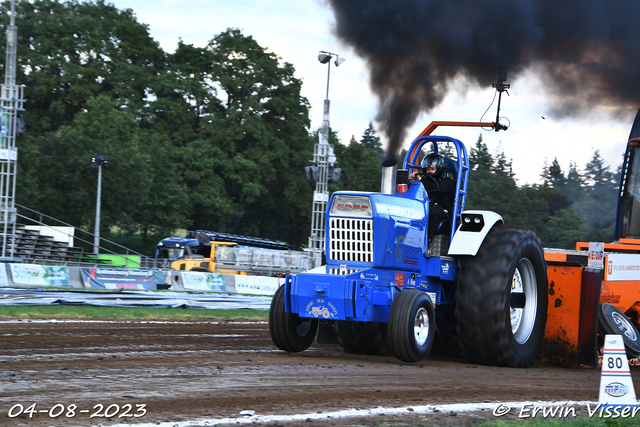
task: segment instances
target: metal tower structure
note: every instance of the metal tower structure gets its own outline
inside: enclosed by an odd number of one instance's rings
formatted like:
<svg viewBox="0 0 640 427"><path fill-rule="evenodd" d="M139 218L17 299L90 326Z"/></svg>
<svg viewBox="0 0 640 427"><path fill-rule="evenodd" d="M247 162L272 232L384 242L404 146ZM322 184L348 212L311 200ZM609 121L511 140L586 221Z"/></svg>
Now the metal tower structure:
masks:
<svg viewBox="0 0 640 427"><path fill-rule="evenodd" d="M324 250L325 230L325 215L327 207L329 195L328 190L328 160L331 147L328 142L328 138L323 135L324 132L319 135L319 143L314 145L314 152L313 163L318 166L318 179L313 196L312 218L311 233L308 246L311 251L314 267L322 265L322 255ZM328 123L328 100L325 100L325 115Z"/></svg>
<svg viewBox="0 0 640 427"><path fill-rule="evenodd" d="M321 51L318 56L318 60L323 64L328 65L326 94L323 111L323 124L322 129L319 135L319 142L314 145L314 155L312 163L318 167L318 179L313 197L312 219L311 230L308 247L312 254L314 267L322 265L322 255L324 251L325 231L325 217L329 196L328 190L329 172L329 166L335 162L335 157L332 145L329 144L330 127L329 122L329 111L330 107L329 92L329 85L331 58L335 57L335 65L338 66L344 62L344 59L333 53Z"/></svg>
<svg viewBox="0 0 640 427"><path fill-rule="evenodd" d="M1 87L0 101L1 105L0 114L1 119L0 138L0 225L2 232L2 258L14 256L16 212L15 197L17 162L17 149L15 144L17 133L18 115L23 109L24 99L23 95L24 85L16 85L17 45L17 28L15 24L15 0L11 0L11 9L10 24L7 28L6 62L5 69L5 82Z"/></svg>

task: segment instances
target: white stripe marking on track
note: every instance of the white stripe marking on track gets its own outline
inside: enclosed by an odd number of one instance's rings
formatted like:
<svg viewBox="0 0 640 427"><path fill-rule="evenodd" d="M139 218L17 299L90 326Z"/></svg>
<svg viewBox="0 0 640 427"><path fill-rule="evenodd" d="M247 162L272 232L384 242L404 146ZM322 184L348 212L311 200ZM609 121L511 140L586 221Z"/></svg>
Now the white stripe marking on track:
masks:
<svg viewBox="0 0 640 427"><path fill-rule="evenodd" d="M412 406L387 408L381 407L369 409L349 409L330 412L281 415L257 415L228 418L201 419L193 421L125 424L116 424L109 427L126 427L130 426L141 427L198 427L207 426L280 422L285 422L328 419L333 418L363 417L381 415L414 414L427 414L437 412L471 412L489 409L493 411L498 405L506 405L512 408L520 408L526 404L549 407L564 406L568 407L579 406L585 406L589 404L598 405L593 402L566 401L558 402L526 401L528 402L501 402L434 405ZM514 410L511 414L518 414Z"/></svg>

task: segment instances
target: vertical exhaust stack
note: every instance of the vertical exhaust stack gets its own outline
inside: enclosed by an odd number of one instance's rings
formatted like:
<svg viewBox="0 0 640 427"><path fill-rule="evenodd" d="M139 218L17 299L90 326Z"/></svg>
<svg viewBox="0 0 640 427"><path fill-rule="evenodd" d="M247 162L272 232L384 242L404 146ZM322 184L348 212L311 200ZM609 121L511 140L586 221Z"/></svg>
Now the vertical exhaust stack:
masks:
<svg viewBox="0 0 640 427"><path fill-rule="evenodd" d="M382 172L381 189L381 193L386 194L395 194L396 188L396 183L397 161L395 158L386 158L382 163Z"/></svg>

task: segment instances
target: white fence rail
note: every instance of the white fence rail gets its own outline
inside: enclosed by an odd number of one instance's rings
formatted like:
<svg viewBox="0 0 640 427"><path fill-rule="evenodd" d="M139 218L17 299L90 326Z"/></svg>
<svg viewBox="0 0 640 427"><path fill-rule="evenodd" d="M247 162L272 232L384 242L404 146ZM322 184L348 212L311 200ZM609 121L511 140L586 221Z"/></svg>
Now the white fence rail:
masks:
<svg viewBox="0 0 640 427"><path fill-rule="evenodd" d="M306 271L313 267L312 263L313 261L312 257L307 253L295 251L287 251L257 248L235 247L217 247L216 250L215 262L227 266L239 267L238 270L245 270L242 267L254 270L261 270L267 272L284 272L297 273Z"/></svg>

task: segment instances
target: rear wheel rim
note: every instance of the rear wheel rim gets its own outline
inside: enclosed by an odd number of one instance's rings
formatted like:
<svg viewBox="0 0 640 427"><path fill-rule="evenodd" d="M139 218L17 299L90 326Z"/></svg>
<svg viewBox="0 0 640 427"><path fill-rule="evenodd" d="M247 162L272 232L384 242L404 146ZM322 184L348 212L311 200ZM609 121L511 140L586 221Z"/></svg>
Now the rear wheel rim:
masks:
<svg viewBox="0 0 640 427"><path fill-rule="evenodd" d="M631 327L627 318L623 315L617 312L612 312L612 316L613 320L616 324L618 330L626 337L630 340L635 342L637 339L637 335L634 327Z"/></svg>
<svg viewBox="0 0 640 427"><path fill-rule="evenodd" d="M520 344L526 343L530 338L534 328L537 312L538 299L537 290L537 283L534 269L530 260L523 258L518 264L514 272L511 285L511 293L524 293L525 303L523 308L516 308L510 307L510 316L512 333L516 341Z"/></svg>
<svg viewBox="0 0 640 427"><path fill-rule="evenodd" d="M429 332L429 316L427 311L424 307L420 307L416 313L414 320L414 338L418 346L424 345L427 339Z"/></svg>

